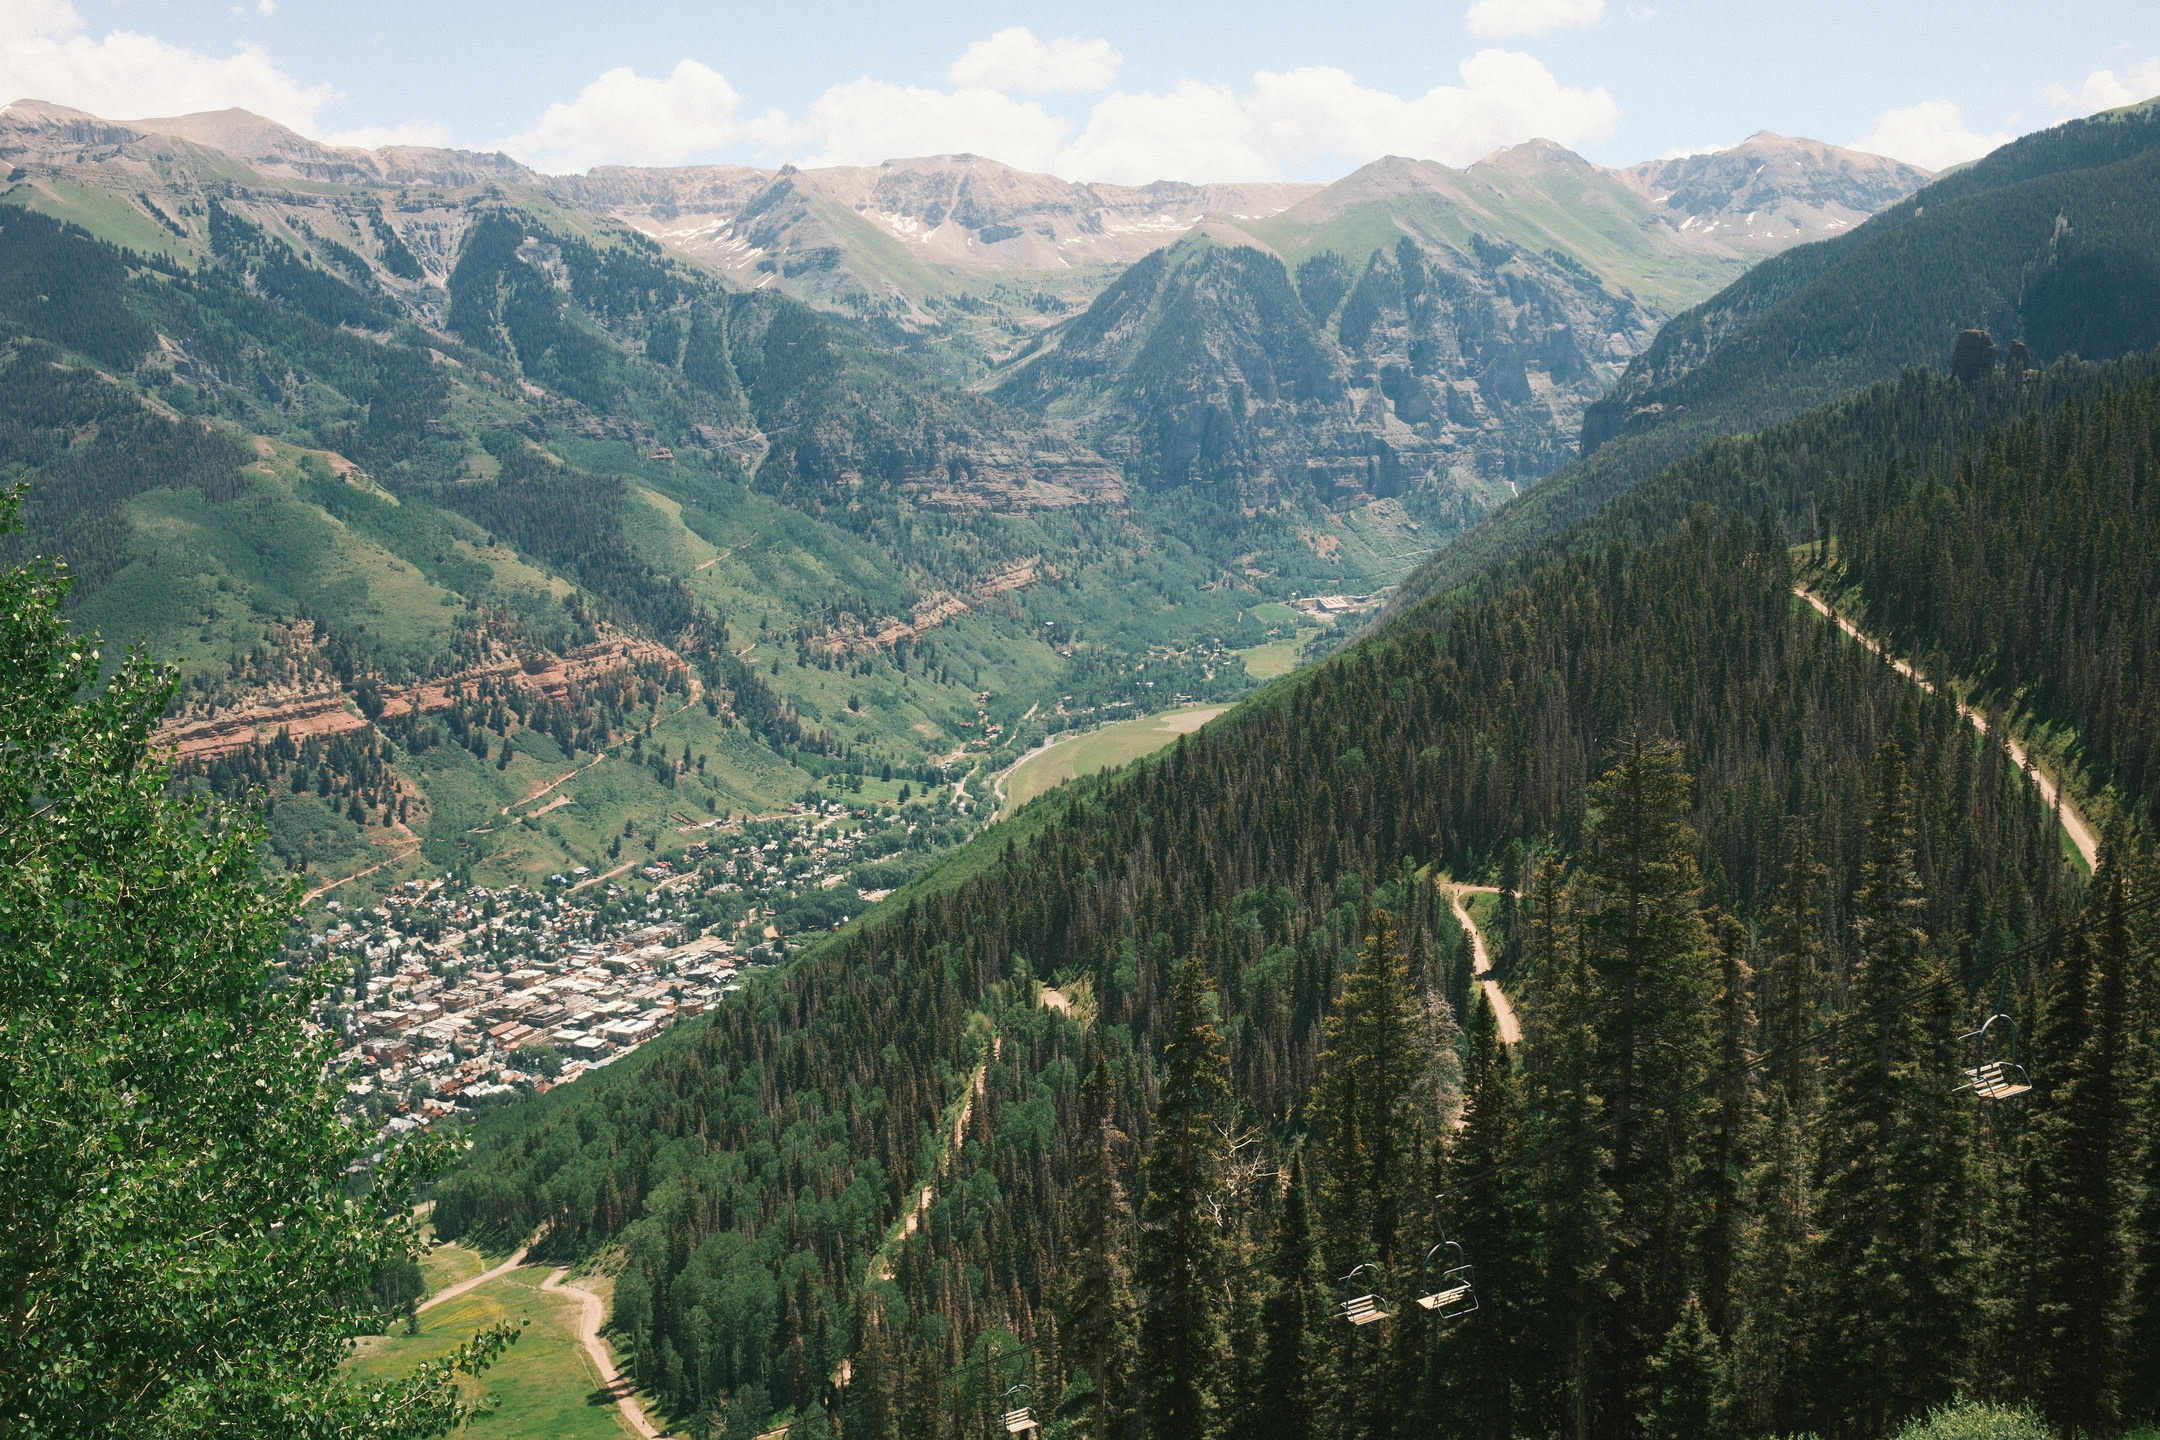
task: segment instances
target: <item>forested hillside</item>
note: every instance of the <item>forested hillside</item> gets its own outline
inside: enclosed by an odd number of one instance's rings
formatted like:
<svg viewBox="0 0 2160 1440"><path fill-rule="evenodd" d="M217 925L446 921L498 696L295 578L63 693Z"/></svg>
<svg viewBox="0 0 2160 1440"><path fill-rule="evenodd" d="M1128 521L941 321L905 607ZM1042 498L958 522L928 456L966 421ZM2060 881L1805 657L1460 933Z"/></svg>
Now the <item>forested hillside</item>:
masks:
<svg viewBox="0 0 2160 1440"><path fill-rule="evenodd" d="M2089 899L2046 813L2002 750L1799 606L1783 527L1704 512L1646 547L1619 542L1551 563L1434 629L1407 623L1289 683L1134 773L1038 808L978 874L819 954L655 1060L499 1136L439 1202L446 1225L516 1234L548 1218L554 1245L625 1247L616 1318L644 1381L688 1418L838 1402L849 1434L944 1435L1024 1377L1071 1434L1147 1415L1154 1434L1476 1433L1869 1435L1960 1390L2039 1400L2064 1423L2098 1426L2145 1404L2129 1363L2160 1316L2131 1306L2139 1203L2128 1125L2094 1128L2087 1105L2125 1105L2144 1080L2151 877L2115 849ZM1454 1023L1468 984L1429 871L1499 876L1505 973L1530 1022L1521 1050L1500 1050L1481 1004ZM2032 1036L2033 1101L2015 1107L1960 1093L1961 1031L1999 1004ZM1466 1249L1483 1307L1450 1325L1416 1308L1424 1253L1443 1235ZM1348 1327L1332 1307L1366 1289L1397 1315L1385 1326ZM922 1225L880 1247L930 1183ZM1073 1013L1032 1003L1040 979L1055 980Z"/></svg>
<svg viewBox="0 0 2160 1440"><path fill-rule="evenodd" d="M22 485L27 534L0 536L0 563L63 554L76 624L105 630L104 651L61 649L57 588L30 568L39 651L72 686L138 636L184 663L162 730L177 782L260 804L264 833L195 821L253 906L262 863L400 889L317 937L296 928L265 993L299 1026L298 979L332 992L308 1021L341 1058L286 1071L322 1116L471 1133L469 1161L420 1196L389 1161L377 1207L442 1239L606 1271L611 1339L672 1433L949 1440L1041 1428L1041 1440L1873 1439L1963 1400L2024 1407L2065 1440L2160 1424L2160 867L2152 839L2160 601L2157 111L2129 111L2031 136L1834 242L1790 252L1667 329L1607 401L1611 439L1443 555L1357 643L1256 693L1238 650L1310 636L1283 599L1333 614L1466 524L1495 486L1542 472L1650 312L1566 249L1341 211L1364 259L1191 239L1142 260L990 391L965 391L853 324L770 291L739 291L504 171L266 173L203 145L111 127L91 160L10 169L0 217L0 485ZM1128 769L1071 782L977 833L967 789L1049 732L1194 699L1244 702ZM1555 196L1621 185L1529 146L1511 160L1544 227L1588 224ZM2007 742L2014 730L2105 828L2089 867ZM1974 321L2027 341L2032 363L1930 370ZM1803 596L1824 594L1939 682L1926 685L1822 618ZM100 1059L104 1131L131 1124L125 1036ZM1648 200L1597 208L1609 254L1638 254ZM143 788L147 711L118 765ZM344 1151L309 1183L362 1186Z"/></svg>
<svg viewBox="0 0 2160 1440"><path fill-rule="evenodd" d="M2025 137L1906 198L1844 236L1793 249L1763 262L1713 298L1672 320L1585 417L1580 456L1517 501L1498 510L1403 585L1407 596L1446 590L1591 515L1608 502L1725 435L1761 429L1922 364L1949 370L1956 334L1976 325L1992 332L2009 367L2015 340L2035 365L2073 354L2095 362L2160 344L2160 235L2147 200L2154 189L2160 110L2138 107L2075 121Z"/></svg>
<svg viewBox="0 0 2160 1440"><path fill-rule="evenodd" d="M1537 488L1510 510L1525 523L1513 532L1498 529L1468 534L1394 598L1378 623L1414 612L1430 615L1470 596L1512 583L1554 556L1620 538L1640 543L1668 532L1699 503L1746 509L1768 503L1795 538L1818 538L1836 527L1837 493L1833 478L1882 472L1897 464L1912 472L1956 455L1994 429L2071 404L2091 407L2112 390L2132 386L2160 372L2160 352L2147 351L2096 364L2070 357L2044 369L1960 381L1937 369L1916 366L1839 401L1762 430L1715 440L1628 489L1609 492L1601 483Z"/></svg>
<svg viewBox="0 0 2160 1440"><path fill-rule="evenodd" d="M1925 465L1902 464L1857 476L1837 494L1842 572L1871 625L1939 671L1972 678L1986 701L2060 733L2062 750L2087 778L2087 792L2103 797L2149 834L2160 777L2160 590L2160 380L2050 409Z"/></svg>

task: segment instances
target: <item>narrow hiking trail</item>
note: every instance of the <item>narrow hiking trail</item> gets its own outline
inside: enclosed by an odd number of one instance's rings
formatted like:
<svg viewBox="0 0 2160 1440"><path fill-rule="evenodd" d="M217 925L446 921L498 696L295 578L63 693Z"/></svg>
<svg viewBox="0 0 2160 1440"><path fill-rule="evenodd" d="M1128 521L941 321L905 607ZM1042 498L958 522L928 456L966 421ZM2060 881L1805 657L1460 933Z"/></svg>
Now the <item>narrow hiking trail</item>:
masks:
<svg viewBox="0 0 2160 1440"><path fill-rule="evenodd" d="M1508 1045L1520 1044L1522 1037L1521 1026L1509 999L1494 973L1486 940L1470 913L1465 900L1466 895L1481 893L1499 894L1497 887L1459 884L1443 879L1438 882L1446 892L1455 918L1472 944L1473 978L1485 995L1494 1013L1501 1042Z"/></svg>
<svg viewBox="0 0 2160 1440"><path fill-rule="evenodd" d="M605 1317L605 1305L597 1294L567 1282L568 1267L556 1267L540 1289L577 1298L582 1306L578 1329L581 1345L597 1371L602 1389L614 1400L623 1421L633 1432L647 1440L663 1440L666 1432L655 1427L637 1400L634 1386L617 1371L612 1355L598 1334Z"/></svg>
<svg viewBox="0 0 2160 1440"><path fill-rule="evenodd" d="M992 1035L991 1056L974 1070L941 1154L934 1166L930 1180L920 1188L916 1204L904 1217L897 1228L872 1255L867 1272L872 1280L890 1282L895 1276L891 1253L894 1246L903 1242L921 1227L936 1197L936 1184L962 1146L966 1128L978 1099L984 1094L988 1067L1001 1056L1002 1035Z"/></svg>
<svg viewBox="0 0 2160 1440"><path fill-rule="evenodd" d="M302 905L311 903L320 897L348 883L379 871L408 857L419 850L422 841L414 837L389 857L365 868L307 891L302 898Z"/></svg>
<svg viewBox="0 0 2160 1440"><path fill-rule="evenodd" d="M2028 775L2045 802L2057 811L2063 828L2089 870L2097 867L2098 851L2097 837L2081 813L2053 779L2032 764L2024 748L2006 732L2003 738L2010 759ZM1889 654L1883 645L1860 629L1811 590L1795 586L1793 591L1823 616L1833 621L1845 634L1876 655L1885 659L1902 675L1930 694L1940 693L1937 685L1905 660ZM1984 735L1990 733L1987 718L1979 711L1952 697L1959 714Z"/></svg>
<svg viewBox="0 0 2160 1440"><path fill-rule="evenodd" d="M522 1265L530 1248L529 1244L517 1249L503 1262L474 1276L438 1291L415 1306L415 1313L421 1312L468 1292L477 1287L502 1276Z"/></svg>

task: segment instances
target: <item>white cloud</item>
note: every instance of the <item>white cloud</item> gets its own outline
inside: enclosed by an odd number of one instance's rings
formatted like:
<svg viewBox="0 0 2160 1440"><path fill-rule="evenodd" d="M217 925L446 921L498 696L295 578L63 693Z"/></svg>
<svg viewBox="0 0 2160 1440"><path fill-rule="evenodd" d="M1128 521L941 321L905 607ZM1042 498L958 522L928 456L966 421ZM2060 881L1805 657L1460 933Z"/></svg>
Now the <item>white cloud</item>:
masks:
<svg viewBox="0 0 2160 1440"><path fill-rule="evenodd" d="M821 147L803 163L811 166L873 164L892 158L968 152L986 155L1024 169L1048 169L1069 126L1031 101L1021 101L989 89L968 87L949 92L902 86L865 78L830 88L812 104L800 125L789 127L793 134Z"/></svg>
<svg viewBox="0 0 2160 1440"><path fill-rule="evenodd" d="M573 101L552 104L528 131L496 142L496 147L545 172L582 171L603 163L667 165L725 146L755 130L736 119L741 97L721 74L694 60L684 58L665 79L640 76L627 66L609 70L585 87Z"/></svg>
<svg viewBox="0 0 2160 1440"><path fill-rule="evenodd" d="M1466 15L1466 22L1472 34L1493 38L1544 33L1554 29L1589 26L1604 17L1604 0L1475 0Z"/></svg>
<svg viewBox="0 0 2160 1440"><path fill-rule="evenodd" d="M2089 75L2076 93L2059 84L2050 86L2042 93L2061 109L2088 112L2111 109L2140 102L2160 95L2160 57L2155 57L2120 78L2114 70L2100 70Z"/></svg>
<svg viewBox="0 0 2160 1440"><path fill-rule="evenodd" d="M1187 79L1165 95L1113 93L1095 104L1084 133L1055 159L1055 172L1070 179L1140 184L1158 180L1221 181L1270 179L1279 173L1277 163L1256 142L1248 106L1227 87Z"/></svg>
<svg viewBox="0 0 2160 1440"><path fill-rule="evenodd" d="M1620 115L1618 105L1603 87L1587 90L1564 87L1541 62L1524 53L1489 48L1461 63L1462 86L1441 86L1411 98L1361 86L1342 70L1319 66L1255 77L1255 92L1247 107L1254 129L1272 151L1285 154L1340 155L1364 162L1391 152L1463 166L1503 145L1540 137L1571 146L1612 133Z"/></svg>
<svg viewBox="0 0 2160 1440"><path fill-rule="evenodd" d="M972 44L949 69L947 78L959 88L1032 93L1086 92L1106 89L1113 83L1123 58L1106 40L1065 37L1045 43L1024 26L1014 26Z"/></svg>
<svg viewBox="0 0 2160 1440"><path fill-rule="evenodd" d="M80 15L64 0L12 0L6 23L0 25L0 97L41 99L111 118L165 116L232 107L244 108L299 130L312 131L318 110L332 97L330 86L305 86L285 73L260 47L244 44L222 59L128 30L113 30L98 40L85 33Z"/></svg>
<svg viewBox="0 0 2160 1440"><path fill-rule="evenodd" d="M788 159L807 166L860 165L929 154L973 153L1076 180L1140 183L1162 179L1235 181L1278 177L1289 162L1361 163L1394 152L1463 166L1498 147L1540 137L1571 146L1612 133L1620 110L1607 90L1565 87L1536 57L1488 48L1460 64L1462 83L1407 97L1361 85L1347 72L1326 66L1254 75L1250 89L1186 78L1162 93L1113 92L1098 99L1079 125L1014 92L1108 82L1120 58L1102 41L1059 40L1046 44L1020 26L975 43L951 68L952 89L900 85L868 76L830 87L798 115L742 116L740 96L723 75L687 58L664 80L611 69L570 101L551 105L531 129L498 145L541 170L583 169L602 162L667 164L707 158Z"/></svg>
<svg viewBox="0 0 2160 1440"><path fill-rule="evenodd" d="M1977 132L1966 126L1959 107L1947 99L1937 99L1906 107L1884 111L1877 117L1875 131L1849 143L1853 149L1894 158L1932 171L1980 157L2014 138L2009 132Z"/></svg>

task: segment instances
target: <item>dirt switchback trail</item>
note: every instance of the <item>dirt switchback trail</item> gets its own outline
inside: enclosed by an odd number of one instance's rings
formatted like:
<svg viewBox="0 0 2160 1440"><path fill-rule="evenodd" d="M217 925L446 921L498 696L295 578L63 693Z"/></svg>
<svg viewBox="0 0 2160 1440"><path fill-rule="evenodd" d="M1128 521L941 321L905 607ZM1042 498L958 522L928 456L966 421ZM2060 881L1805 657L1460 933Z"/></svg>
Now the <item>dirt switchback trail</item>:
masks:
<svg viewBox="0 0 2160 1440"><path fill-rule="evenodd" d="M2030 777L2044 801L2057 810L2064 830L2090 870L2097 867L2097 837L2071 800L2064 796L2056 782L2029 762L2026 751L2012 736L2002 737L2011 759ZM1869 636L1817 595L1803 587L1795 587L1793 593L1806 601L1823 616L1831 619L1844 633L1878 656L1885 658L1901 674L1932 695L1939 688L1908 662L1890 655L1879 642ZM1957 711L1983 735L1989 732L1986 716L1956 700Z"/></svg>
<svg viewBox="0 0 2160 1440"><path fill-rule="evenodd" d="M1464 885L1442 879L1439 883L1446 892L1455 918L1471 941L1474 979L1485 995L1494 1013L1501 1042L1509 1045L1520 1044L1522 1037L1521 1026L1510 1001L1494 974L1486 941L1470 914L1465 901L1467 895L1475 893L1499 893L1497 887Z"/></svg>
<svg viewBox="0 0 2160 1440"><path fill-rule="evenodd" d="M599 1337L599 1330L604 1320L605 1308L599 1295L566 1283L568 1268L557 1268L542 1284L541 1289L578 1297L583 1307L578 1329L581 1342L598 1373L602 1387L614 1398L623 1421L633 1432L647 1440L661 1440L666 1432L656 1428L637 1401L634 1387L619 1374L607 1346Z"/></svg>
<svg viewBox="0 0 2160 1440"><path fill-rule="evenodd" d="M470 1278L447 1287L426 1298L415 1307L416 1313L452 1299L518 1268L523 1262L529 1250L529 1245L517 1248L505 1261Z"/></svg>

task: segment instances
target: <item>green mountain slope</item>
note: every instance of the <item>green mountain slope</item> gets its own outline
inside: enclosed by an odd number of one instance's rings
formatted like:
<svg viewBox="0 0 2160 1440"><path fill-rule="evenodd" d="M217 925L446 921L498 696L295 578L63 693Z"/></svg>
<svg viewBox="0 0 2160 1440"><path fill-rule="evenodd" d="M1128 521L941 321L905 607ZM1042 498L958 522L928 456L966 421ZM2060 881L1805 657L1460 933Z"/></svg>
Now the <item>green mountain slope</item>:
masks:
<svg viewBox="0 0 2160 1440"><path fill-rule="evenodd" d="M1932 185L1842 237L1790 250L1763 263L1710 301L1673 320L1585 417L1583 456L1487 519L1405 585L1406 597L1450 589L1595 513L1601 506L1720 436L1759 428L1922 363L1947 369L1956 333L1975 324L1992 329L2005 348L2019 338L2036 364L2073 352L2093 360L2154 346L2160 241L2150 205L2160 126L2151 107L2138 107L2039 131Z"/></svg>
<svg viewBox="0 0 2160 1440"><path fill-rule="evenodd" d="M1621 178L1549 142L1537 141L1505 149L1461 171L1428 161L1391 157L1373 163L1279 214L1249 223L1250 232L1295 265L1329 250L1357 265L1374 250L1389 250L1404 233L1431 247L1471 254L1474 234L1491 243L1539 256L1557 251L1596 276L1604 284L1660 315L1676 312L1745 271L1749 258L1705 236L1695 237L1662 223L1649 200Z"/></svg>
<svg viewBox="0 0 2160 1440"><path fill-rule="evenodd" d="M328 871L462 866L505 877L613 867L626 823L669 837L709 816L767 811L822 786L925 782L1111 706L1240 693L1250 682L1229 650L1270 636L1246 611L1276 593L1331 588L1377 554L1367 547L1323 556L1296 515L1270 521L1173 502L1136 513L1114 469L1055 430L934 380L841 322L780 296L731 294L642 240L491 189L417 197L406 229L364 195L205 188L185 174L153 209L171 221L164 252L118 249L26 205L64 209L64 173L23 174L0 211L0 401L14 418L3 463L30 487L29 530L10 549L68 557L78 619L182 662L186 681L171 737L219 783L250 784L260 748L347 735L399 749L394 774L371 778L358 836L297 801L292 861ZM512 813L573 770L572 807L526 823ZM474 705L495 717L486 742L467 730Z"/></svg>
<svg viewBox="0 0 2160 1440"><path fill-rule="evenodd" d="M1145 485L1233 483L1252 505L1312 491L1337 504L1404 494L1434 513L1482 508L1569 459L1587 408L1652 341L1659 321L1728 282L1782 238L1835 227L1909 190L1924 177L1892 163L1766 136L1692 167L1609 172L1543 141L1506 149L1465 170L1390 156L1271 216L1210 224L1126 270L1087 309L1028 340L999 371L993 394L1049 415L1071 419ZM1759 232L1726 211L1742 204L1778 215L1779 226ZM1829 169L1841 183L1815 183Z"/></svg>
<svg viewBox="0 0 2160 1440"><path fill-rule="evenodd" d="M1295 282L1279 258L1229 233L1186 240L1133 266L1082 315L1053 328L1014 362L992 392L1009 402L1076 423L1098 448L1121 457L1140 482L1153 488L1194 483L1234 487L1251 506L1315 496L1342 507L1405 495L1422 518L1483 509L1511 486L1558 463L1581 407L1614 370L1609 351L1627 332L1648 336L1646 312L1603 289L1581 268L1483 239L1477 256L1424 247L1406 236L1350 265L1332 250L1304 263Z"/></svg>
<svg viewBox="0 0 2160 1440"><path fill-rule="evenodd" d="M2160 112L2142 109L2096 117L2014 143L1988 161L1934 184L1842 239L1776 258L1727 292L1672 322L1586 422L1585 447L1674 410L1774 417L1804 409L1909 364L1941 362L1957 329L1976 327L2023 340L2041 364L2071 352L2098 359L2160 343L2153 301L2160 292L2160 236L2145 198L2152 194Z"/></svg>
<svg viewBox="0 0 2160 1440"><path fill-rule="evenodd" d="M1341 1184L1344 1143L1324 1104L1345 1046L1385 1041L1349 1030L1359 940L1391 912L1417 995L1463 997L1469 979L1422 864L1473 875L1523 840L1578 859L1562 945L1595 948L1592 840L1618 843L1585 788L1634 723L1679 737L1700 788L1682 791L1680 843L1713 913L1771 921L1789 847L1803 834L1834 878L1861 874L1860 836L1837 818L1870 809L1869 753L1895 735L1914 765L1920 924L1954 957L2019 939L2065 915L2073 892L2044 810L1999 750L1792 602L1784 536L1705 517L1655 545L1563 561L1435 632L1408 626L1306 674L1118 780L1056 802L1047 825L985 855L979 873L779 976L761 1004L729 1011L625 1076L605 1078L493 1135L435 1212L452 1231L513 1234L550 1215L563 1251L620 1244L630 1259L614 1315L642 1383L683 1416L754 1386L774 1408L811 1406L849 1358L848 1415L918 1391L964 1410L1026 1377L1046 1413L1083 1414L1092 1402L1065 1277L1089 1264L1082 1196L1105 1182L1083 1113L1101 1103L1126 1137L1111 1172L1135 1196L1155 1173L1136 1166L1163 1135L1152 1098L1172 1086L1172 986L1188 954L1214 984L1243 1144L1279 1175L1298 1139L1308 1180L1326 1197L1309 1243L1327 1275L1373 1256L1394 1303L1406 1303L1433 1233L1463 1238L1489 1309L1462 1328L1398 1328L1417 1343L1372 1353L1317 1317L1308 1344L1400 1378L1418 1417L1458 1414L1477 1392L1524 1433L1541 1431L1572 1393L1634 1383L1578 1370L1536 1334L1583 1323L1610 1337L1612 1364L1643 1367L1687 1298L1654 1290L1588 1302L1544 1260L1578 1179L1545 1142L1571 1133L1570 1097L1610 1093L1625 1045L1668 1046L1644 1092L1663 1096L1709 1070L1715 947L1653 1028L1624 1032L1620 961L1589 974L1541 954L1527 918L1503 967L1531 1019L1530 1074L1577 1055L1587 1078L1541 1080L1525 1101L1537 1130L1491 1138L1473 1111L1467 1140L1498 1145L1505 1182L1451 1154L1454 1039L1403 1039L1404 1096L1378 1112L1403 1173L1376 1186ZM1278 1183L1216 1192L1227 1273L1217 1324L1258 1326L1284 1214ZM1617 1203L1642 1204L1658 1143L1716 1134L1708 1104L1670 1129L1616 1131L1593 1170ZM1946 1390L1968 1338L1908 1340L1908 1385L1883 1403L1895 1414ZM1821 894L1822 966L1862 963L1846 920L1869 902L1847 878ZM1506 1359L1507 1386L1412 1383L1431 1345L1446 1375L1470 1375L1470 1348ZM1254 1403L1265 1372L1222 1363L1205 1383L1225 1408ZM1113 1408L1147 1410L1147 1371L1118 1369ZM1500 1184L1559 1207L1487 1212L1476 1200ZM1036 981L1056 981L1096 1031L1036 1002ZM1776 1415L1787 1425L1843 1403L1828 1390ZM932 1196L921 1227L887 1245L924 1184ZM1100 1044L1112 1092L1094 1101L1082 1088ZM792 1077L779 1114L752 1100L780 1072ZM2012 1252L2027 1216L1990 1215ZM1313 1388L1355 1405L1330 1367ZM1159 1281L1136 1295L1144 1316L1168 1293ZM998 1353L1022 1355L993 1384L984 1373ZM1982 1287L2018 1283L2005 1267L1979 1272ZM932 1138L960 1115L952 1152ZM1377 1416L1347 1433L1390 1434ZM1690 1215L1704 1191L1676 1186Z"/></svg>

